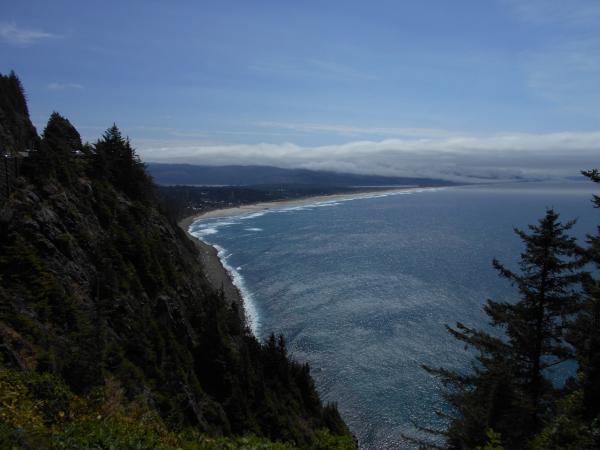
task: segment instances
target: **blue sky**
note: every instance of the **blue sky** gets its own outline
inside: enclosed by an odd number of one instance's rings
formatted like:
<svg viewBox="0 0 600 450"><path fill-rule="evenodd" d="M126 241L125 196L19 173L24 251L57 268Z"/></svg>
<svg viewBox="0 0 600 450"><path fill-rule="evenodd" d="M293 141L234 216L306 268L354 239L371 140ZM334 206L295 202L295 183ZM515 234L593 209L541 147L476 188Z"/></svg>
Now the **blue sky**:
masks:
<svg viewBox="0 0 600 450"><path fill-rule="evenodd" d="M600 151L600 2L596 0L546 0L298 1L172 1L114 2L34 1L0 2L0 72L16 71L26 87L33 121L40 131L53 109L68 117L87 139L93 140L115 121L130 136L144 159L218 164L254 162L361 172L426 174L432 160L446 159L446 172L470 173L473 160L487 175L556 172L568 160L588 165ZM510 164L507 159L520 158L527 153L527 162Z"/></svg>

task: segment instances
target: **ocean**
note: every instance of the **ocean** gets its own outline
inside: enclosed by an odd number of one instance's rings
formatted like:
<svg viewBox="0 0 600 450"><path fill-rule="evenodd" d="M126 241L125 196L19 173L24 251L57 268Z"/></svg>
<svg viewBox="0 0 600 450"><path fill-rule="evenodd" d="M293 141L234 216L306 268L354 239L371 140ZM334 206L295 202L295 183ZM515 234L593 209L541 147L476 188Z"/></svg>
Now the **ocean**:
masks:
<svg viewBox="0 0 600 450"><path fill-rule="evenodd" d="M473 355L447 333L444 327L459 321L469 326L488 327L482 307L486 299L513 301L517 291L497 275L491 264L494 257L514 268L523 247L513 228L524 228L540 219L551 206L566 220L578 219L572 233L583 240L600 222L600 211L592 209L591 194L598 189L590 182L541 183L539 182L413 190L405 193L377 195L358 199L281 207L244 216L202 220L192 223L191 233L218 248L220 256L244 296L252 330L261 339L273 332L285 335L290 353L300 362L308 362L323 400L335 403L363 449L416 449L403 435L418 435L415 425L432 428L445 425L435 411L445 410L440 383L421 368L423 364L461 370L469 367ZM557 367L553 376L560 380L571 368Z"/></svg>

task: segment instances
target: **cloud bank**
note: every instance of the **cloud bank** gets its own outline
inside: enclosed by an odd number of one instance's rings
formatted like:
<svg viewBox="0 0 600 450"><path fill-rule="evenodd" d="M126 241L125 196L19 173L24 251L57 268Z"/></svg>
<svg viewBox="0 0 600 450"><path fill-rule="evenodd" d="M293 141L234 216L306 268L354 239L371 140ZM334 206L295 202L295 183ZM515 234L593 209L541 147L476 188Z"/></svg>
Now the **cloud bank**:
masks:
<svg viewBox="0 0 600 450"><path fill-rule="evenodd" d="M448 136L411 139L359 140L337 145L307 147L291 143L273 144L269 143L247 144L196 144L189 142L150 141L138 143L138 151L144 161L214 165L268 165L287 168L300 168L366 174L444 178L459 181L468 181L492 179L505 180L520 178L546 178L576 176L582 170L600 166L600 132L564 132L543 134L501 134L485 136Z"/></svg>
<svg viewBox="0 0 600 450"><path fill-rule="evenodd" d="M83 85L76 83L59 83L53 82L55 83L49 83L46 87L50 90L59 90L74 89L79 90L83 89Z"/></svg>
<svg viewBox="0 0 600 450"><path fill-rule="evenodd" d="M43 31L30 29L19 27L14 23L0 23L0 40L15 45L22 46L26 46L34 44L40 41L57 38L57 35Z"/></svg>

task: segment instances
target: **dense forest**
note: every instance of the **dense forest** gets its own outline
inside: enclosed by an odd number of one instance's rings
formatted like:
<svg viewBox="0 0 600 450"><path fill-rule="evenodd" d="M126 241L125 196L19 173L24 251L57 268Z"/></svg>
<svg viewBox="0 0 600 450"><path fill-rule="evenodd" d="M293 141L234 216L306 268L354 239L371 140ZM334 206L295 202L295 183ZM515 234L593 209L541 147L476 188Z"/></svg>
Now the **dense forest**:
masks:
<svg viewBox="0 0 600 450"><path fill-rule="evenodd" d="M7 191L0 204L0 448L290 448L355 448L355 443L334 404L322 405L307 366L290 359L283 338L273 336L263 344L250 334L236 304L229 303L222 292L210 288L199 262L196 248L159 203L155 186L129 142L114 125L94 144L83 143L77 130L61 114L53 113L40 137L30 122L22 85L15 75L0 76L0 148L6 153L4 164L19 159L17 173L5 177Z"/></svg>
<svg viewBox="0 0 600 450"><path fill-rule="evenodd" d="M177 218L182 218L211 210L226 208L255 203L305 198L315 196L338 194L350 194L360 192L376 192L387 188L361 188L308 185L256 185L247 187L229 186L186 186L182 185L170 186L161 186L157 186L158 194L168 214Z"/></svg>
<svg viewBox="0 0 600 450"><path fill-rule="evenodd" d="M446 186L456 184L450 181L439 179L355 174L320 170L296 169L288 169L270 166L247 165L208 166L188 164L177 164L153 163L147 163L147 169L157 184L163 185L246 186L286 186L305 187L316 186L327 189L362 187L431 186Z"/></svg>
<svg viewBox="0 0 600 450"><path fill-rule="evenodd" d="M338 173L300 169L287 169L265 166L202 166L186 164L173 164L149 163L146 168L157 184L159 195L171 215L181 218L207 211L253 203L295 199L334 194L351 194L359 192L378 192L400 187L449 186L457 183L436 179L374 176Z"/></svg>
<svg viewBox="0 0 600 450"><path fill-rule="evenodd" d="M225 195L233 204L266 199L265 191L242 188L230 190L178 187L157 189L127 138L114 125L94 144L83 143L77 130L61 114L53 113L40 137L31 123L22 85L15 75L0 76L0 150L3 154L3 191L0 200L0 448L166 448L207 449L238 448L291 449L355 448L356 444L334 405L322 405L307 366L290 359L283 337L272 336L263 344L250 334L237 305L207 283L194 245L174 221L197 207L216 207ZM459 323L447 330L476 355L470 370L457 372L437 367L424 367L443 382L448 407L440 411L449 424L445 430L425 430L443 438L442 444L413 440L424 448L571 450L600 448L600 229L582 245L569 234L574 222L563 220L551 209L527 230L515 230L524 246L517 271L493 260L499 275L518 288L519 297L510 303L488 300L484 307L494 333ZM547 369L564 364L578 368L564 384L556 384ZM583 172L593 183L600 183L600 171ZM173 205L170 211L158 200L161 196ZM592 206L600 208L600 196L593 196Z"/></svg>

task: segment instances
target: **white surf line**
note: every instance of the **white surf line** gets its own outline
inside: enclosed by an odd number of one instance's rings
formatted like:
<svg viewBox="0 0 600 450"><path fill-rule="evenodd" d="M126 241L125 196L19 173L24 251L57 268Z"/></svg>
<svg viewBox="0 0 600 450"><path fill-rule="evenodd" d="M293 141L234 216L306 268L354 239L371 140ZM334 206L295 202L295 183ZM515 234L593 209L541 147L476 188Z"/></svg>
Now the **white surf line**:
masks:
<svg viewBox="0 0 600 450"><path fill-rule="evenodd" d="M449 187L432 187L430 188L415 188L379 193L368 193L347 197L341 197L329 199L323 199L310 203L292 205L275 205L256 211L242 212L228 216L216 217L201 217L192 222L188 228L188 233L206 244L211 246L217 250L217 254L222 265L229 274L233 284L238 290L242 298L246 319L252 333L255 337L259 338L260 320L253 295L246 286L243 276L226 261L232 254L227 254L227 250L219 245L208 242L203 237L217 233L220 227L238 224L240 220L245 220L260 217L269 213L281 213L312 209L318 207L336 206L343 202L365 199L379 198L398 195L414 194L424 192L432 192L448 188ZM207 223L208 227L196 229L195 225L203 223ZM252 229L258 231L258 227Z"/></svg>
<svg viewBox="0 0 600 450"><path fill-rule="evenodd" d="M233 285L238 289L242 298L245 316L248 324L253 335L258 338L259 336L259 328L260 322L253 295L248 289L245 284L245 281L239 271L228 263L227 258L232 254L226 254L226 249L216 244L207 244L213 246L217 251L217 253L222 265L229 274L232 280Z"/></svg>
<svg viewBox="0 0 600 450"><path fill-rule="evenodd" d="M327 198L329 196L318 196L318 200L310 201L310 198L305 199L291 200L286 205L275 201L272 205L266 204L262 205L256 209L252 209L244 211L244 207L251 208L257 205L242 205L236 208L227 208L232 210L230 214L211 216L201 216L194 220L190 226L195 224L204 222L215 221L212 225L219 226L232 225L226 220L245 220L260 217L266 214L271 213L290 212L295 211L312 209L318 207L336 206L340 203L345 202L366 199L380 198L399 195L405 195L426 192L433 192L450 188L454 186L442 186L438 187L433 187L411 188L393 191L352 194L341 194ZM209 211L208 214L218 212L219 210ZM237 209L242 209L239 211L234 211ZM222 220L222 225L218 222Z"/></svg>
<svg viewBox="0 0 600 450"><path fill-rule="evenodd" d="M217 251L217 255L221 265L229 275L232 283L239 292L242 300L245 318L248 325L252 333L255 337L259 338L259 329L260 321L252 293L247 288L244 280L239 271L230 265L227 260L232 254L227 254L227 250L220 246L206 241L203 237L207 235L216 233L216 229L213 233L211 228L211 232L203 234L197 231L192 230L192 224L188 229L188 233L205 244L211 246Z"/></svg>

